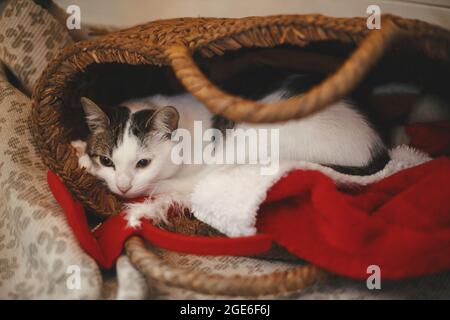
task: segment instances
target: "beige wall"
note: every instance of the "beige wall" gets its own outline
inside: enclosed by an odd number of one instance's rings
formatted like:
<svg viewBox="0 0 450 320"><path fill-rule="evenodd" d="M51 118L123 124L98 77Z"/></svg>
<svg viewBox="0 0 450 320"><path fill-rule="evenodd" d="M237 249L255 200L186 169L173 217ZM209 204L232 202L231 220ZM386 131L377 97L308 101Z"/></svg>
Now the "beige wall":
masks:
<svg viewBox="0 0 450 320"><path fill-rule="evenodd" d="M320 0L94 0L54 0L63 7L73 4L80 5L83 23L95 23L120 26L128 26L152 20L185 16L239 17L256 15L285 14L320 13L332 16L365 16L367 5L378 4L384 13L391 13L410 18L415 18L438 24L450 29L450 0ZM424 3L435 3L436 6Z"/></svg>

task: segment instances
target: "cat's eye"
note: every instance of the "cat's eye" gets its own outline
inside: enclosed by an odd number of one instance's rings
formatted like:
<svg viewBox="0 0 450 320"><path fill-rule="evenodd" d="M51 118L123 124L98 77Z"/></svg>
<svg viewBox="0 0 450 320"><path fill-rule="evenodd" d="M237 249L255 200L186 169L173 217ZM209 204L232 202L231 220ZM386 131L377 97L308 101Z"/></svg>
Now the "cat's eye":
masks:
<svg viewBox="0 0 450 320"><path fill-rule="evenodd" d="M99 156L99 160L102 165L106 167L113 167L114 165L114 164L111 159L105 156Z"/></svg>
<svg viewBox="0 0 450 320"><path fill-rule="evenodd" d="M149 165L151 161L152 160L146 159L142 159L138 161L136 165L137 168L143 168Z"/></svg>

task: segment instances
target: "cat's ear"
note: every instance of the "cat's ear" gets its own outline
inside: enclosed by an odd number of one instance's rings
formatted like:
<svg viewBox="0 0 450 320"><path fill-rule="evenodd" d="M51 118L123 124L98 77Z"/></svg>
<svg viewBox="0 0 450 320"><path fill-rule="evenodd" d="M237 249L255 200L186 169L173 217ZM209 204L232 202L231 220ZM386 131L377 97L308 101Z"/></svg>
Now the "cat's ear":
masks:
<svg viewBox="0 0 450 320"><path fill-rule="evenodd" d="M178 128L179 116L177 109L171 106L166 106L157 110L156 110L149 120L147 121L146 126L149 130L151 129L161 131L165 133L169 134Z"/></svg>
<svg viewBox="0 0 450 320"><path fill-rule="evenodd" d="M85 113L88 126L91 132L102 130L104 130L110 125L110 121L108 117L104 111L95 103L91 100L85 97L81 97L80 101Z"/></svg>

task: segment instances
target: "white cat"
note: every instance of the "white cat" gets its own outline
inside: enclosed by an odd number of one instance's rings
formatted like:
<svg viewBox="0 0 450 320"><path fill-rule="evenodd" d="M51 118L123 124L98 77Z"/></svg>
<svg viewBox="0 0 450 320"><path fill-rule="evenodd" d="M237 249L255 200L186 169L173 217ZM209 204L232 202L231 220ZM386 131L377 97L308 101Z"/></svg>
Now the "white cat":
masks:
<svg viewBox="0 0 450 320"><path fill-rule="evenodd" d="M130 226L139 226L141 218L151 218L155 223L166 220L167 209L174 204L189 208L189 196L197 182L212 170L217 170L219 166L199 164L175 164L171 159L171 151L177 142L171 140L171 134L178 128L184 128L192 132L194 121L202 121L204 128L214 127L220 122L197 100L190 93L172 96L157 95L142 99L131 100L105 112L93 102L85 97L81 99L90 132L87 142L73 141L73 145L77 150L80 166L85 168L92 174L105 181L111 191L124 198L148 197L145 202L127 205L127 218ZM236 128L256 128L279 129L280 142L279 153L280 161L306 161L318 163L358 174L369 174L381 169L388 160L387 151L380 137L367 120L354 106L347 102L341 101L317 113L302 119L273 124L235 124L225 121L227 127ZM271 102L279 100L286 96L286 89L281 88L261 98L261 102Z"/></svg>

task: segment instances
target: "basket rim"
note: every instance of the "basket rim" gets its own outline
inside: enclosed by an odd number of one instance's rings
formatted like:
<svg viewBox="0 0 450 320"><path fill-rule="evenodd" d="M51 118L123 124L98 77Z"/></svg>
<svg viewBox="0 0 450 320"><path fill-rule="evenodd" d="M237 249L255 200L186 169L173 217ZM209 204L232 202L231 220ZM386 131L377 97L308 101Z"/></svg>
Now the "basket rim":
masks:
<svg viewBox="0 0 450 320"><path fill-rule="evenodd" d="M145 278L149 285L153 285L156 280L168 286L180 288L208 295L216 295L234 297L258 297L270 295L279 295L293 293L313 285L318 282L334 277L335 275L309 263L298 265L294 264L286 270L273 272L260 275L223 275L188 269L172 265L161 258L151 245L147 246L145 241L136 235L128 239L125 244L125 251L130 261L141 273Z"/></svg>
<svg viewBox="0 0 450 320"><path fill-rule="evenodd" d="M366 17L331 17L319 14L305 14L303 15L276 15L257 17L231 18L178 18L154 21L107 34L95 39L76 42L63 50L49 63L37 83L33 92L33 100L39 101L44 94L45 84L51 81L58 73L66 72L64 62L84 53L89 53L93 57L89 64L80 65L73 71L78 72L83 70L90 64L95 63L121 62L127 64L139 64L170 65L165 53L166 48L176 45L182 45L188 48L191 52L200 51L220 41L252 30L274 26L287 29L295 25L305 28L311 27L320 28L331 33L323 33L321 39L306 39L306 41L321 41L336 38L341 42L351 42L358 43L370 30L366 27ZM382 17L383 21L389 20L402 29L408 32L410 36L416 37L415 41L422 40L426 38L433 41L444 40L450 41L450 30L419 20L408 19L385 13ZM195 36L189 37L177 36L167 42L163 37L169 32L181 33L192 28L190 22L195 26L209 24L213 27L204 29L202 35L208 39L199 39ZM150 45L150 49L142 45L142 35L150 33L158 33L147 40L146 45ZM180 21L182 23L166 30L162 32L158 26ZM117 53L118 60L110 59L106 55L102 55L103 52L112 54ZM213 34L214 26L223 26L220 32ZM352 34L353 38L341 37ZM282 41L274 45L283 45ZM226 48L226 50L233 50L233 48ZM269 45L261 47L272 47Z"/></svg>

